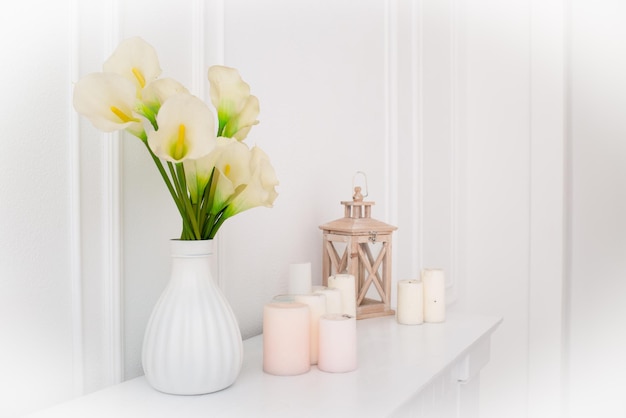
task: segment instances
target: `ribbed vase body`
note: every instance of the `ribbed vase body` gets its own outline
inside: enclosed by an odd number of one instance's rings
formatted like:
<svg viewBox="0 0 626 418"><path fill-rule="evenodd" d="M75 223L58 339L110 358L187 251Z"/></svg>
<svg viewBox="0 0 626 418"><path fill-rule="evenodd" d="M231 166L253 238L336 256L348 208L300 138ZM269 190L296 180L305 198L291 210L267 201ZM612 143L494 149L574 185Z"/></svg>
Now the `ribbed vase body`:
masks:
<svg viewBox="0 0 626 418"><path fill-rule="evenodd" d="M243 358L243 348L241 336L236 318L228 302L212 278L210 265L213 246L213 241L193 241L171 240L172 265L170 280L153 310L147 326L143 342L142 361L146 379L154 388L162 392L180 395L192 395L209 393L221 390L233 384L240 371Z"/></svg>

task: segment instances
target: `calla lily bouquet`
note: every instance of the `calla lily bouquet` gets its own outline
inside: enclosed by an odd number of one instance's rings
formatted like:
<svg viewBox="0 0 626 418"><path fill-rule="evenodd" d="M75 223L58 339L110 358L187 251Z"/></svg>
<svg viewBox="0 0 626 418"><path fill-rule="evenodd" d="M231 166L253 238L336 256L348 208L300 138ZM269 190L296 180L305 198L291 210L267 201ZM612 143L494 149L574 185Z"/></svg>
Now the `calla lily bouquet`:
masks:
<svg viewBox="0 0 626 418"><path fill-rule="evenodd" d="M271 207L277 195L275 187L279 182L267 155L258 147L249 148L243 141L253 126L258 124L259 100L250 93L249 85L243 81L236 69L220 66L209 67L210 97L217 114L217 129L214 112L203 101L193 95L180 83L170 78L159 78L161 70L156 52L153 47L139 37L123 40L103 66L103 71L87 75L75 84L73 101L76 111L90 120L97 129L106 132L124 130L139 138L145 145L168 189L182 218L181 240L212 239L225 220L248 209L259 206Z"/></svg>

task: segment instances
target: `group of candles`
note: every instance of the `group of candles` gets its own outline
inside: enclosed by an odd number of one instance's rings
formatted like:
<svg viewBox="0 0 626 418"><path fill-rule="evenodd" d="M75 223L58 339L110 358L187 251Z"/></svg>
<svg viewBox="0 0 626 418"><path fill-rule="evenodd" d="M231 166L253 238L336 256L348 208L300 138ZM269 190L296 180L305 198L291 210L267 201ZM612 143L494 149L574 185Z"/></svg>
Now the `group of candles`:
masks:
<svg viewBox="0 0 626 418"><path fill-rule="evenodd" d="M312 365L317 365L319 370L332 373L348 372L357 369L356 296L355 276L347 274L336 274L328 278L328 287L311 285L311 263L289 264L288 293L276 297L264 306L263 319L263 369L266 373L283 376L298 375L308 372ZM399 324L412 325L445 321L445 276L442 269L424 269L421 274L421 280L399 280L398 285L397 314L396 319Z"/></svg>
<svg viewBox="0 0 626 418"><path fill-rule="evenodd" d="M332 276L328 282L328 287L312 286L310 262L289 265L289 277L288 294L276 296L273 301L264 306L263 321L263 369L266 373L285 376L303 374L310 370L311 365L317 365L318 369L325 372L336 373L349 372L357 368L356 306L355 285L355 276L344 274Z"/></svg>
<svg viewBox="0 0 626 418"><path fill-rule="evenodd" d="M443 270L439 269L424 269L421 273L421 280L399 280L398 285L397 312L397 323L408 325L416 325L425 322L429 323L444 322L446 312L445 303L445 275Z"/></svg>

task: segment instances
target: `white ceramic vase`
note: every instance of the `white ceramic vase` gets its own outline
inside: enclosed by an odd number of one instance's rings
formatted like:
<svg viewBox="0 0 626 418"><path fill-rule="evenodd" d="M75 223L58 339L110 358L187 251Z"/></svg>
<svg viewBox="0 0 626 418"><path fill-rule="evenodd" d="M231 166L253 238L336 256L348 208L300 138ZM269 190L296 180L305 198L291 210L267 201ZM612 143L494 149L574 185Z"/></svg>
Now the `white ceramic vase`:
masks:
<svg viewBox="0 0 626 418"><path fill-rule="evenodd" d="M169 394L186 395L204 394L219 391L233 384L240 372L243 358L243 345L238 323L228 302L212 278L210 265L213 248L213 240L191 241L171 240L172 263L170 280L153 310L147 326L143 342L142 361L146 379L155 389Z"/></svg>

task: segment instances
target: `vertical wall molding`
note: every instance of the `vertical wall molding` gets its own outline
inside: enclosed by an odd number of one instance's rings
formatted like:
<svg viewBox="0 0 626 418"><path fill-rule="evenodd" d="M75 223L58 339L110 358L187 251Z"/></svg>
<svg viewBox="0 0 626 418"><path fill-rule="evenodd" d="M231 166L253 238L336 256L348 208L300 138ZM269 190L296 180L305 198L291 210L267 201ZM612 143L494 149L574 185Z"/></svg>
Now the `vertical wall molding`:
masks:
<svg viewBox="0 0 626 418"><path fill-rule="evenodd" d="M401 268L402 274L418 279L421 269L440 267L446 269L448 300L452 304L458 297L459 273L462 269L462 213L463 151L461 122L459 48L457 0L450 0L445 3L421 0L413 2L389 2L387 11L388 33L388 74L389 156L387 160L390 168L388 179L389 199L396 207L392 218L400 220L403 236L400 245L406 246L398 251L403 258ZM445 211L439 211L440 205L446 205Z"/></svg>
<svg viewBox="0 0 626 418"><path fill-rule="evenodd" d="M207 84L206 69L205 26L206 19L205 8L205 2L201 0L194 0L192 6L192 28L191 35L192 55L191 59L192 63L192 83L191 90L193 94L204 100L206 99L206 90Z"/></svg>
<svg viewBox="0 0 626 418"><path fill-rule="evenodd" d="M413 232L412 247L417 255L417 260L412 266L412 277L419 277L424 258L423 251L424 242L423 229L424 196L423 187L423 107L424 103L423 90L423 17L422 0L415 2L411 2L411 93L411 101L413 110L411 120L411 136L413 144L412 155L415 162L412 167L412 181L417 185L417 189L412 196L412 220Z"/></svg>
<svg viewBox="0 0 626 418"><path fill-rule="evenodd" d="M411 53L414 67L412 77L413 113L417 115L411 122L412 139L414 143L412 167L417 190L413 190L415 209L419 213L414 215L415 241L413 245L417 247L417 276L422 268L442 268L446 273L448 304L454 303L458 296L461 244L461 213L462 170L459 98L459 44L457 8L457 0L439 1L422 0L411 5L412 39Z"/></svg>
<svg viewBox="0 0 626 418"><path fill-rule="evenodd" d="M104 325L105 359L106 363L105 370L107 384L114 384L122 381L124 374L124 356L123 352L124 342L123 315L123 263L122 256L123 252L122 231L122 172L123 168L119 132L112 133L102 133L103 154L103 171L102 176L105 204L105 210L103 226L104 294ZM109 35L105 40L105 49L107 56L116 48L120 41L120 20L118 0L109 0L105 17L106 22L105 27L109 28Z"/></svg>
<svg viewBox="0 0 626 418"><path fill-rule="evenodd" d="M80 159L80 140L78 114L71 110L69 114L70 152L69 159L70 165L69 169L70 185L70 213L69 217L71 226L70 239L71 285L72 343L72 366L73 392L74 396L81 396L84 392L83 316L82 278L81 272L82 268L81 233L81 191L80 172L81 168ZM78 79L79 70L78 21L78 0L72 0L70 4L70 60L70 80ZM68 82L68 98L71 103L73 93L73 84Z"/></svg>
<svg viewBox="0 0 626 418"><path fill-rule="evenodd" d="M451 302L457 301L458 293L457 281L458 283L459 260L458 253L460 248L459 237L459 187L460 181L459 174L461 171L459 168L460 161L459 154L459 141L458 96L458 80L459 76L458 53L457 0L450 0L450 118L450 149L451 151L450 178L450 257L449 286L448 291L450 295L446 298Z"/></svg>
<svg viewBox="0 0 626 418"><path fill-rule="evenodd" d="M212 65L224 65L225 53L225 15L224 0L195 0L193 9L195 14L193 33L193 38L197 40L197 47L202 49L202 56L195 57L193 62L194 70L194 84L198 80L201 97L209 104L210 100L208 96L208 80L207 75L208 67ZM226 257L223 242L218 236L216 240L216 256L217 262L212 264L216 267L215 276L217 283L221 290L225 291L226 281L224 268Z"/></svg>
<svg viewBox="0 0 626 418"><path fill-rule="evenodd" d="M398 70L397 66L398 52L398 5L396 1L386 1L385 6L385 84L385 124L386 128L385 143L386 160L385 176L387 183L385 193L386 220L390 223L396 225L398 221L399 202L398 197L398 86Z"/></svg>

